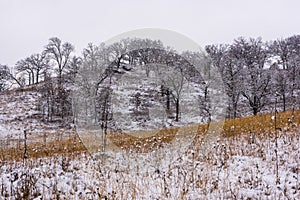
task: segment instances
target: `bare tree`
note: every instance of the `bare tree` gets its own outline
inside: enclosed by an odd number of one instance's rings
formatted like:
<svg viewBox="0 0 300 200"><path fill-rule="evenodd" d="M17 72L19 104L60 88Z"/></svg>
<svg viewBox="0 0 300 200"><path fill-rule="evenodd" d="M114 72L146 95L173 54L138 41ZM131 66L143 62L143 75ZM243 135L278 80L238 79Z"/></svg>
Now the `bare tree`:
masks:
<svg viewBox="0 0 300 200"><path fill-rule="evenodd" d="M82 59L81 57L73 56L70 61L69 65L67 67L67 72L71 77L71 79L74 79L79 70L80 67L82 63Z"/></svg>
<svg viewBox="0 0 300 200"><path fill-rule="evenodd" d="M224 45L220 44L222 45L207 45L205 48L206 51L212 60L212 64L217 67L222 75L223 75L224 71L224 67L225 67L223 62L224 58L225 55L228 50L228 45Z"/></svg>
<svg viewBox="0 0 300 200"><path fill-rule="evenodd" d="M234 41L233 47L233 51L235 51L237 56L240 60L244 66L241 72L243 76L243 88L241 94L247 99L248 103L252 110L255 116L266 104L268 100L267 94L269 94L270 84L270 76L268 72L265 68L266 60L268 55L265 49L264 43L262 42L260 38L256 39L250 38L248 41L243 38L240 38Z"/></svg>
<svg viewBox="0 0 300 200"><path fill-rule="evenodd" d="M221 74L223 82L224 83L226 92L229 98L228 110L228 114L230 118L237 118L237 109L240 96L240 85L241 81L240 72L241 68L242 68L239 56L235 50L232 46L226 45L210 45L205 48L212 60L212 63L217 67Z"/></svg>
<svg viewBox="0 0 300 200"><path fill-rule="evenodd" d="M125 38L108 46L107 49L109 52L109 58L111 62L114 62L116 67L119 68L122 62L122 60L126 59L126 54L129 50L129 45L131 41L131 39L127 38Z"/></svg>
<svg viewBox="0 0 300 200"><path fill-rule="evenodd" d="M283 111L287 110L286 109L286 104L289 94L288 95L290 88L288 87L289 79L290 77L288 73L290 56L291 52L288 43L286 39L278 39L278 40L270 42L268 45L268 50L273 59L276 59L276 62L273 62L270 68L273 74L272 78L272 82L273 86L272 87L274 95L278 94L280 95L283 102Z"/></svg>
<svg viewBox="0 0 300 200"><path fill-rule="evenodd" d="M277 95L277 94L281 97L283 106L283 111L286 111L286 106L288 97L289 85L289 79L288 72L286 69L282 69L278 67L278 65L274 63L271 67L270 69L273 75L272 76L272 80L273 88L272 86L273 92L273 94Z"/></svg>
<svg viewBox="0 0 300 200"><path fill-rule="evenodd" d="M241 73L242 67L237 57L229 50L230 51L226 53L224 57L224 61L223 82L224 83L226 92L229 98L229 117L232 118L236 118L237 116L238 104L240 97L241 91L240 84L242 81Z"/></svg>
<svg viewBox="0 0 300 200"><path fill-rule="evenodd" d="M273 73L273 80L274 88L276 93L280 94L281 98L283 102L283 110L287 109L286 108L286 104L289 103L295 104L295 97L297 92L299 88L299 82L297 78L300 74L299 66L300 62L300 49L299 45L300 41L300 36L295 35L284 39L279 39L268 44L269 51L272 56L276 61L271 68L275 73Z"/></svg>
<svg viewBox="0 0 300 200"><path fill-rule="evenodd" d="M43 120L45 120L45 115L47 121L51 121L53 120L53 116L55 112L55 100L56 100L55 96L55 92L53 84L53 81L48 73L45 73L45 79L41 89L41 98L39 102L40 103L39 107L41 108L43 115Z"/></svg>
<svg viewBox="0 0 300 200"><path fill-rule="evenodd" d="M71 58L71 53L73 52L74 48L69 42L62 43L60 39L56 37L49 39L49 43L45 46L45 51L51 60L52 60L56 67L55 72L56 70L58 82L57 90L57 94L56 94L58 102L58 108L61 118L63 119L65 115L68 111L70 106L69 98L68 97L69 93L63 85L64 82L63 77L65 71L70 62Z"/></svg>
<svg viewBox="0 0 300 200"><path fill-rule="evenodd" d="M1 65L0 63L0 85L2 85L2 90L7 89L9 88L8 84L12 84L17 83L17 84L19 87L23 87L25 83L16 77L16 76L7 65Z"/></svg>
<svg viewBox="0 0 300 200"><path fill-rule="evenodd" d="M26 63L27 62L33 67L31 67L35 73L35 83L39 83L40 76L44 74L49 68L49 58L48 58L46 53L44 52L42 53L32 54L31 56L26 59Z"/></svg>
<svg viewBox="0 0 300 200"><path fill-rule="evenodd" d="M151 68L150 67L149 63L157 63L157 58L159 55L157 54L157 50L161 50L165 49L161 41L157 40L143 39L136 38L132 39L133 38L125 38L108 46L110 61L114 63L117 68L119 68L122 63L125 64L138 64L143 66L146 72L147 77L149 76Z"/></svg>
<svg viewBox="0 0 300 200"><path fill-rule="evenodd" d="M101 133L98 129L101 127L102 134L102 144L97 144L101 148L102 152L105 152L106 142L106 138L108 127L108 122L111 118L110 114L110 97L111 91L108 85L104 84L105 80L111 76L111 72L109 68L111 64L108 57L109 52L104 44L99 45L101 46L96 46L90 43L87 48L84 49L83 54L82 62L76 75L75 84L75 89L73 92L73 100L74 120L76 124L79 129L83 127L88 128L97 129L97 134L98 133Z"/></svg>
<svg viewBox="0 0 300 200"><path fill-rule="evenodd" d="M183 70L178 67L172 67L168 66L162 67L162 66L158 69L158 73L161 83L161 85L169 91L169 95L171 95L175 103L175 111L176 113L175 117L175 121L179 121L180 109L180 102L182 98L183 91L188 79L184 76Z"/></svg>
<svg viewBox="0 0 300 200"><path fill-rule="evenodd" d="M83 58L82 63L77 75L75 84L79 89L75 91L76 96L74 96L77 101L77 105L81 107L77 109L82 114L75 113L75 118L80 117L84 119L83 121L88 124L95 123L98 121L99 114L97 111L97 94L98 96L100 86L106 78L108 78L110 74L107 70L109 63L106 50L104 46L99 47L94 45L90 43L87 48L83 52ZM77 97L81 96L85 98L76 98Z"/></svg>
<svg viewBox="0 0 300 200"><path fill-rule="evenodd" d="M299 69L300 61L300 35L297 35L287 38L287 44L288 42L290 53L291 51L290 56L288 62L288 69L287 67L290 83L289 81L290 89L290 95L292 99L293 109L294 111L294 105L296 102L296 96L299 94L300 82L298 77L300 76L300 67Z"/></svg>
<svg viewBox="0 0 300 200"><path fill-rule="evenodd" d="M163 54L166 54L167 53L165 49L165 48L160 40L141 39L136 41L131 41L137 43L139 47L138 52L140 64L142 65L145 70L147 78L148 77L149 77L151 70L153 70L153 65L150 64L153 63L159 63L163 64L164 63L162 59L160 58L168 58Z"/></svg>
<svg viewBox="0 0 300 200"><path fill-rule="evenodd" d="M225 116L226 107L228 102L227 92L224 87L223 78L218 67L214 64L214 60L210 55L203 52L185 52L183 56L186 58L189 63L191 63L195 70L189 69L193 73L189 73L192 78L192 82L197 83L197 88L200 89L198 94L198 98L197 109L199 109L199 114L202 118L201 121L210 123L209 122L218 120L222 120ZM222 57L219 58L221 63L224 56L222 51ZM223 63L222 65L218 65L223 68Z"/></svg>
<svg viewBox="0 0 300 200"><path fill-rule="evenodd" d="M80 76L85 82L83 83L88 83L89 87L95 88L95 92L97 93L99 87L102 82L111 75L108 69L111 63L110 64L109 56L109 52L107 48L103 44L99 46L96 46L91 43L89 43L87 48L85 48L83 52L82 69L79 70L80 74Z"/></svg>
<svg viewBox="0 0 300 200"><path fill-rule="evenodd" d="M284 70L288 69L290 56L291 56L291 51L288 43L286 39L279 39L272 42L268 45L269 51L273 56L277 56L279 57L278 64L281 65Z"/></svg>
<svg viewBox="0 0 300 200"><path fill-rule="evenodd" d="M55 37L49 39L49 43L46 45L45 50L45 51L53 62L56 64L56 70L58 77L58 83L60 87L61 85L63 80L63 74L66 68L69 64L71 59L71 54L74 50L74 49L73 45L67 42L63 43L62 42L59 38Z"/></svg>
<svg viewBox="0 0 300 200"><path fill-rule="evenodd" d="M24 59L22 59L16 63L15 67L18 73L26 72L28 76L28 85L39 83L39 79L42 74L49 69L49 60L46 54L44 53L36 53L38 54L33 54L30 56Z"/></svg>
<svg viewBox="0 0 300 200"><path fill-rule="evenodd" d="M9 71L8 67L4 65L0 65L0 92L1 92L7 89L8 87L7 82L9 78Z"/></svg>
<svg viewBox="0 0 300 200"><path fill-rule="evenodd" d="M27 72L28 78L28 85L31 85L35 83L35 75L34 66L30 63L28 59L26 58L27 59L22 59L17 62L15 66L16 71L19 73L24 72L24 71Z"/></svg>

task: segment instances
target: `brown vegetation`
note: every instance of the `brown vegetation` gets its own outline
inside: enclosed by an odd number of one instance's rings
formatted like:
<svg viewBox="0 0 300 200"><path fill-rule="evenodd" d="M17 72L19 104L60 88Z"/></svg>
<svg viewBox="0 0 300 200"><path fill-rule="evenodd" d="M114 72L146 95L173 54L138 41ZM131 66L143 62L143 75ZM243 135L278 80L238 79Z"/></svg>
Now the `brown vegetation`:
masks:
<svg viewBox="0 0 300 200"><path fill-rule="evenodd" d="M240 135L257 135L255 136L264 135L272 135L277 131L289 131L294 129L300 125L300 110L293 111L289 111L278 113L276 116L276 128L275 123L274 113L267 114L263 114L235 119L226 119L224 125L221 130L220 136L227 137L232 137ZM116 133L108 135L108 139L115 145L125 150L133 150L137 152L148 152L170 142L176 137L184 137L184 135L178 135L179 128L173 128L169 129L165 129L159 130L157 134L147 137L135 137L131 135L122 133ZM68 138L57 140L53 140L45 142L32 142L27 145L28 158L50 157L61 154L66 155L76 155L88 152L78 137L66 137ZM22 160L24 153L24 145L19 143L20 141L15 140L9 142L16 144L0 148L0 160L3 161ZM194 130L197 130L197 135L202 135L207 132L209 126L206 124L201 124ZM210 124L211 127L214 124Z"/></svg>

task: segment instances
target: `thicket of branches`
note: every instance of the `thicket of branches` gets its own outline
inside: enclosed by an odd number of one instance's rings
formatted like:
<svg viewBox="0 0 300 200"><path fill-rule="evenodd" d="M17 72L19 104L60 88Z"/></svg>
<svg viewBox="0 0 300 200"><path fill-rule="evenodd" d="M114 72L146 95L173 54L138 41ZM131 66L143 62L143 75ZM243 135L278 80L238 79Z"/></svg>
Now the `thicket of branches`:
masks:
<svg viewBox="0 0 300 200"><path fill-rule="evenodd" d="M262 111L269 109L275 101L278 103L277 107L283 110L292 109L299 107L300 75L300 35L264 43L260 38L254 39L237 38L232 44L207 45L204 52L177 52L171 48L165 47L161 41L146 39L125 39L110 45L103 44L97 45L89 44L83 51L82 56L74 56L74 46L67 42L63 42L58 38L50 38L48 43L44 48L44 52L36 53L18 61L14 67L9 67L5 65L0 65L0 91L2 92L9 89L13 83L21 88L36 84L41 93L40 102L40 108L46 121L70 119L73 115L72 110L71 88L80 81L81 86L86 87L86 94L99 96L94 105L99 110L99 116L104 117L108 105L104 107L102 96L108 99L107 90L102 88L105 81L110 81L115 74L124 73L120 70L130 71L131 66L139 65L143 67L147 76L158 68L153 65L173 66L177 71L174 75L161 78L162 95L165 99L168 110L171 105L175 105L176 115L175 120L179 121L180 104L182 83L186 80L197 79L203 82L202 94L199 94L199 104L194 106L200 106L205 112L210 113L210 108L207 104L208 98L207 82L203 81L201 73L210 72L210 63L217 67L221 75L226 93L229 98L227 109L227 118L235 118L246 114L250 111L255 115Z"/></svg>
<svg viewBox="0 0 300 200"><path fill-rule="evenodd" d="M252 111L254 115L265 109L268 109L270 105L277 101L280 103L279 109L283 111L287 109L293 109L299 106L299 102L300 48L300 36L296 35L285 39L280 39L269 42L263 42L260 38L256 39L251 38L248 40L241 38L236 39L232 44L210 45L205 48L212 59L214 65L218 67L222 75L227 94L230 100L228 106L228 117L234 118L241 114L242 104L245 103Z"/></svg>

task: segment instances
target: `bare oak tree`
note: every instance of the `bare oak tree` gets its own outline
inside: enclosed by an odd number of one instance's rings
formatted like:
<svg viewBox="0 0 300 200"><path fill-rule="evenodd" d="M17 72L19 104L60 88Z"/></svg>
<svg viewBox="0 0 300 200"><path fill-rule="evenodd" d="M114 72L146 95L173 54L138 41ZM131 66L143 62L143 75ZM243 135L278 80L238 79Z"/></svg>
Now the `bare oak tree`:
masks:
<svg viewBox="0 0 300 200"><path fill-rule="evenodd" d="M63 74L66 68L69 64L71 60L71 54L74 50L74 49L73 45L67 42L63 43L62 42L59 38L55 37L49 39L49 43L46 45L45 50L45 51L50 58L55 64L56 66L56 70L58 77L58 82L59 86L62 84Z"/></svg>
<svg viewBox="0 0 300 200"><path fill-rule="evenodd" d="M16 64L15 67L15 68L18 73L26 72L28 76L28 85L31 85L35 83L35 74L34 67L29 61L27 58L19 60Z"/></svg>
<svg viewBox="0 0 300 200"><path fill-rule="evenodd" d="M46 53L44 51L43 53L39 53L33 54L25 60L32 66L32 68L35 72L35 83L39 83L40 77L42 75L49 69L49 59Z"/></svg>
<svg viewBox="0 0 300 200"><path fill-rule="evenodd" d="M264 44L260 38L256 39L251 38L247 41L245 38L240 38L234 41L233 47L232 47L238 57L242 63L243 67L241 72L243 77L243 88L241 94L248 100L248 104L251 108L254 115L256 115L266 104L268 100L268 96L270 87L270 76L268 72L265 68L266 61L267 59L267 55Z"/></svg>
<svg viewBox="0 0 300 200"><path fill-rule="evenodd" d="M74 49L73 45L67 42L63 43L62 42L59 38L55 37L49 39L49 43L45 46L45 51L48 56L55 66L55 71L57 75L58 84L57 87L56 93L57 105L61 118L63 119L66 114L69 113L69 110L71 102L69 102L69 92L64 86L64 78L63 76L65 72L67 67L70 63L71 58L71 54L74 50Z"/></svg>
<svg viewBox="0 0 300 200"><path fill-rule="evenodd" d="M179 121L180 111L180 102L182 98L183 91L188 79L185 78L183 71L178 67L174 68L176 67L164 66L166 67L161 66L158 70L158 75L160 79L161 83L162 86L167 89L168 93L168 95L171 95L175 103L175 110L176 114L175 117L175 121Z"/></svg>

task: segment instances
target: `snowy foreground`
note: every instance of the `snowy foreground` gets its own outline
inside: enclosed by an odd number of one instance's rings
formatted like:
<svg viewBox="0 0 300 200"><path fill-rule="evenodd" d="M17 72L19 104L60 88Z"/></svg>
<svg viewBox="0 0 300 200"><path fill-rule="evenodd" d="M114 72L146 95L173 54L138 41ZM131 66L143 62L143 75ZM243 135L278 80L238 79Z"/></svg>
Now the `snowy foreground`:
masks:
<svg viewBox="0 0 300 200"><path fill-rule="evenodd" d="M100 159L92 159L89 155L83 154L79 156L67 156L60 155L50 158L41 158L37 160L28 159L25 164L21 162L0 163L0 193L1 199L58 199L271 199L300 199L299 168L300 157L299 142L299 129L292 132L280 133L277 141L278 147L276 148L275 135L261 134L251 138L247 135L241 135L229 138L220 138L210 144L211 149L204 154L201 147L201 137L194 142L186 153L166 168L159 170L159 162L153 170L145 171L130 168L127 164L121 161L116 161L117 165L112 167L102 164ZM276 158L276 149L278 149L278 153Z"/></svg>

